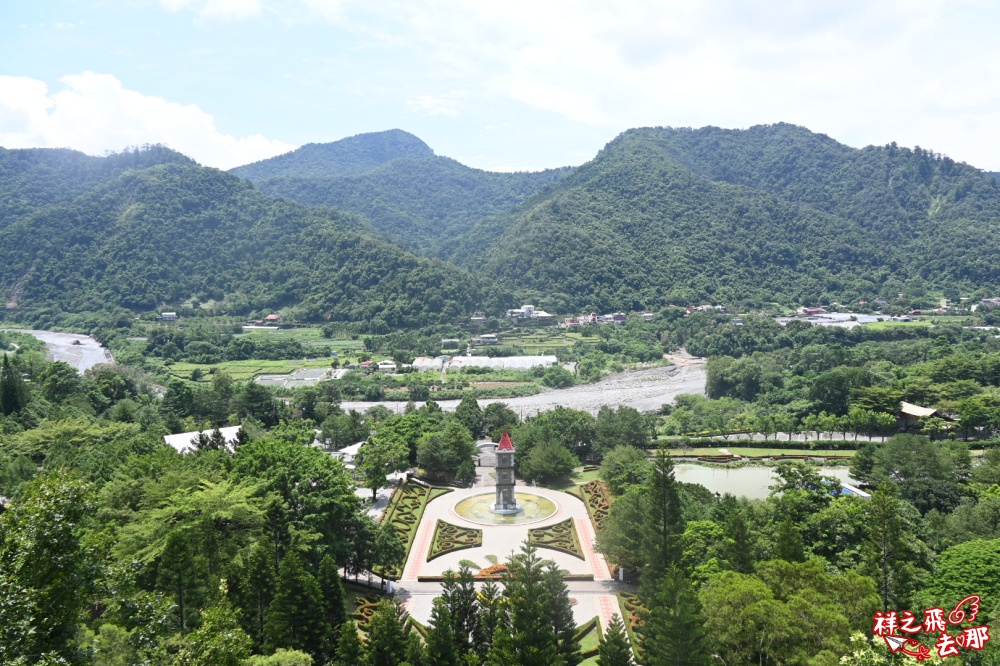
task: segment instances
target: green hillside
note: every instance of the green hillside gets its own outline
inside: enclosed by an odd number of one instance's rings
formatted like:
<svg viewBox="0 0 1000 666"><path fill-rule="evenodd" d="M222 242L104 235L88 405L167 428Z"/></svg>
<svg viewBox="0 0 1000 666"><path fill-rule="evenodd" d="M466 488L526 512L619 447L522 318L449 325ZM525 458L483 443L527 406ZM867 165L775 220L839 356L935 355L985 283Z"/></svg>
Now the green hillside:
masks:
<svg viewBox="0 0 1000 666"><path fill-rule="evenodd" d="M286 200L270 198L230 174L189 164L170 164L128 172L69 203L35 211L0 231L0 299L18 306L7 315L46 325L64 313L103 312L118 306L140 311L193 298L216 302L222 311L238 313L295 306L298 318L368 323L375 330L449 321L478 309L495 311L504 304L481 281L441 262L419 258L383 241L358 231L358 221L347 215L304 207Z"/></svg>
<svg viewBox="0 0 1000 666"><path fill-rule="evenodd" d="M559 183L527 200L516 212L482 222L462 238L452 241L447 252L456 262L481 269L531 299L552 308L634 309L701 300L754 303L776 300L816 303L909 291L995 287L1000 280L994 268L1000 256L1000 183L978 170L920 149L910 150L893 145L856 150L799 127L782 124L743 131L648 128L626 131L587 163Z"/></svg>
<svg viewBox="0 0 1000 666"><path fill-rule="evenodd" d="M427 159L434 156L433 151L417 137L402 130L394 129L386 131L361 134L330 143L311 143L285 154L232 169L233 174L256 182L275 177L340 177L364 173L399 158Z"/></svg>
<svg viewBox="0 0 1000 666"><path fill-rule="evenodd" d="M505 212L545 186L558 181L573 170L566 168L539 172L499 173L470 168L450 158L435 156L423 159L399 158L361 175L335 178L278 177L256 182L261 190L270 194L288 197L303 204L327 206L364 216L377 229L404 245L433 253L441 241L468 231L478 220Z"/></svg>
<svg viewBox="0 0 1000 666"><path fill-rule="evenodd" d="M141 149L129 150L103 157L89 156L77 151L65 149L0 149L0 229L15 219L40 207L68 202L99 184L117 176L130 168L139 169L163 163L177 163L194 164L193 160L176 152L161 146L148 146Z"/></svg>

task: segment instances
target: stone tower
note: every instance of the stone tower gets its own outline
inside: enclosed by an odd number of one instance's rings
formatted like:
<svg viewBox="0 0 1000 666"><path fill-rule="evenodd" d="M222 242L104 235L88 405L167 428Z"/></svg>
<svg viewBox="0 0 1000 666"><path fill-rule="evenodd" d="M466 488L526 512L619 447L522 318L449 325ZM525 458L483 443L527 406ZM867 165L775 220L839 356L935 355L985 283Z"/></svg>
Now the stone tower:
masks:
<svg viewBox="0 0 1000 666"><path fill-rule="evenodd" d="M495 452L496 456L496 498L495 503L491 509L494 513L505 514L517 514L522 508L516 504L514 472L514 447L506 430L505 430Z"/></svg>

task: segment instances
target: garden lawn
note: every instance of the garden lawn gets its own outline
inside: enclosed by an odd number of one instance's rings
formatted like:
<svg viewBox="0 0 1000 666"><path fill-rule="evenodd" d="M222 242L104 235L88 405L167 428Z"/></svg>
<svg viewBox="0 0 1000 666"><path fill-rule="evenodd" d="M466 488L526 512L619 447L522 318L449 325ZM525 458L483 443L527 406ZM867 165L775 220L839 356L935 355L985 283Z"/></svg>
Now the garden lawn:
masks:
<svg viewBox="0 0 1000 666"><path fill-rule="evenodd" d="M382 521L389 521L396 530L397 534L405 547L405 552L400 569L409 558L409 553L427 503L446 493L451 492L453 488L442 488L427 486L410 481L399 485L393 493L382 517ZM374 571L387 578L398 579L402 572L398 569L383 572Z"/></svg>

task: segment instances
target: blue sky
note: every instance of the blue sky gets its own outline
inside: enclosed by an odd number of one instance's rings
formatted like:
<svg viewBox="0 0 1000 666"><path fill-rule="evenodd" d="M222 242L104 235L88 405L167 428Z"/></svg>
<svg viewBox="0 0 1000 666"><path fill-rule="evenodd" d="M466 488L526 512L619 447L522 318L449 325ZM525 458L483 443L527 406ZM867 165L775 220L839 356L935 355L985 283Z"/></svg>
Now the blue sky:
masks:
<svg viewBox="0 0 1000 666"><path fill-rule="evenodd" d="M490 2L467 0L46 0L42 2L0 1L0 146L72 147L94 154L142 143L164 142L206 164L226 168L283 152L304 143L330 141L363 132L399 127L422 137L436 152L484 169L533 169L583 163L622 130L646 125L746 127L757 123L794 122L853 146L884 144L919 145L990 170L1000 169L1000 3L983 0L615 0L550 0Z"/></svg>

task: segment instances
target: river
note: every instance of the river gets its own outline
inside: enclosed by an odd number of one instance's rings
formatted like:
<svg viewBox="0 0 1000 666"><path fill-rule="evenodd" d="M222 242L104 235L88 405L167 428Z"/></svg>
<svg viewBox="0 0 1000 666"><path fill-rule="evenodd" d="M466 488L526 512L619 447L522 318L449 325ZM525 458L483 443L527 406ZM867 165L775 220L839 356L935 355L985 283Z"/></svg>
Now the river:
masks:
<svg viewBox="0 0 1000 666"><path fill-rule="evenodd" d="M29 334L44 342L47 347L47 359L55 361L62 361L76 368L81 374L95 365L114 362L111 352L90 336L79 334L49 331L16 329L3 329Z"/></svg>
<svg viewBox="0 0 1000 666"><path fill-rule="evenodd" d="M670 403L678 394L695 394L704 395L706 378L704 365L667 366L610 375L597 382L563 389L547 390L535 395L513 398L479 399L481 408L496 402L505 403L523 418L561 406L596 413L603 404L613 407L628 406L643 412L657 410L665 403ZM381 405L395 412L402 412L406 402L388 401L374 402L356 401L341 403L342 409L364 411L376 405ZM445 400L438 403L444 411L453 411L459 405L459 400Z"/></svg>
<svg viewBox="0 0 1000 666"><path fill-rule="evenodd" d="M714 493L727 493L752 499L764 499L770 494L769 486L775 482L774 468L761 466L743 466L730 468L683 463L675 463L675 477L678 481L701 484ZM819 472L826 476L831 476L850 484L856 483L849 477L848 467L820 467Z"/></svg>

